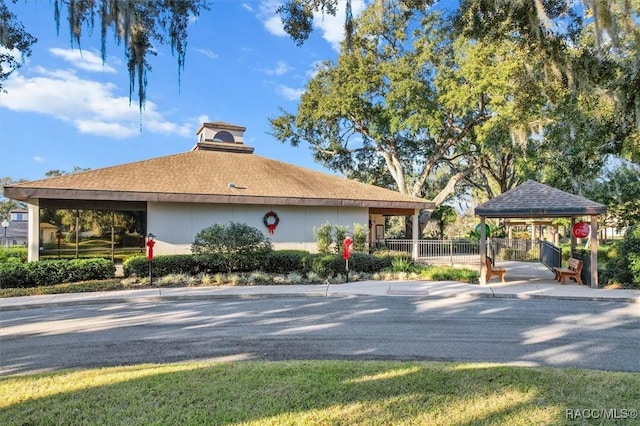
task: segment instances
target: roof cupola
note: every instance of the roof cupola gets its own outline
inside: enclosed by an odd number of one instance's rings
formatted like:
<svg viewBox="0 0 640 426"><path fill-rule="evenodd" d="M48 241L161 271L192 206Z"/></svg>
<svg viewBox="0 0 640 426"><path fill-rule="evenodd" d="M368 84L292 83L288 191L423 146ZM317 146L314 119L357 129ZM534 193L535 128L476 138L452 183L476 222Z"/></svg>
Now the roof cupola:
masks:
<svg viewBox="0 0 640 426"><path fill-rule="evenodd" d="M191 150L221 151L226 152L249 153L253 153L254 148L249 146L244 145L244 132L247 128L223 122L204 122L197 131L197 143Z"/></svg>

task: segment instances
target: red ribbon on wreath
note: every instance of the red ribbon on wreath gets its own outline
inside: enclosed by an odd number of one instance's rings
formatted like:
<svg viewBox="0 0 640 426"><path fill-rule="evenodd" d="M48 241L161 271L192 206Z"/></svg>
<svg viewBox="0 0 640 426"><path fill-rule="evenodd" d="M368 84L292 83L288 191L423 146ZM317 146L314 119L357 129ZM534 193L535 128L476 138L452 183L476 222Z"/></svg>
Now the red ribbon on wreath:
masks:
<svg viewBox="0 0 640 426"><path fill-rule="evenodd" d="M274 234L275 230L278 225L280 220L278 216L273 210L269 212L264 215L263 220L264 225L268 228L269 232L269 234ZM274 221L270 221L271 217Z"/></svg>

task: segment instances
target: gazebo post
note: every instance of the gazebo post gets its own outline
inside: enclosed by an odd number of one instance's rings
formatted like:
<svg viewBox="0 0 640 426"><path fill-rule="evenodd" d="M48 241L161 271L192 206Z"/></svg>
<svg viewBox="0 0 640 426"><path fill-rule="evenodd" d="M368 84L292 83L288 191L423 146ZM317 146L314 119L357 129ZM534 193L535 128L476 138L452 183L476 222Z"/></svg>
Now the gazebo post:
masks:
<svg viewBox="0 0 640 426"><path fill-rule="evenodd" d="M574 250L576 249L577 243L576 237L573 234L573 229L576 222L575 217L571 216L570 227L570 248L571 252L570 256L572 255Z"/></svg>
<svg viewBox="0 0 640 426"><path fill-rule="evenodd" d="M414 261L417 261L418 257L418 241L420 237L419 221L419 217L420 209L414 209L414 213L412 217L412 256Z"/></svg>
<svg viewBox="0 0 640 426"><path fill-rule="evenodd" d="M486 285L486 280L487 269L486 260L487 255L486 248L486 232L485 223L486 219L485 216L480 216L480 262L481 260L480 269L480 274L479 281L480 285Z"/></svg>
<svg viewBox="0 0 640 426"><path fill-rule="evenodd" d="M597 215L591 215L591 247L590 260L591 288L598 288L598 247L599 244L598 239L598 234Z"/></svg>

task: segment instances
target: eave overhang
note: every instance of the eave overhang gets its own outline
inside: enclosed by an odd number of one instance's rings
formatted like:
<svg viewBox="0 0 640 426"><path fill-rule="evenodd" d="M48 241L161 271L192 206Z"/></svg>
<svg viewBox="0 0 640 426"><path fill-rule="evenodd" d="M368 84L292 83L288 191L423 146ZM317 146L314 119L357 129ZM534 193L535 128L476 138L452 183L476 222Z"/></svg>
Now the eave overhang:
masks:
<svg viewBox="0 0 640 426"><path fill-rule="evenodd" d="M353 199L305 198L279 196L250 196L239 194L200 194L178 193L135 192L127 191L109 191L66 189L15 187L8 186L3 189L5 197L26 202L31 199L50 200L75 200L77 204L81 205L83 201L138 202L197 203L220 204L280 205L303 206L359 207L399 210L434 209L434 203L428 201L420 202Z"/></svg>

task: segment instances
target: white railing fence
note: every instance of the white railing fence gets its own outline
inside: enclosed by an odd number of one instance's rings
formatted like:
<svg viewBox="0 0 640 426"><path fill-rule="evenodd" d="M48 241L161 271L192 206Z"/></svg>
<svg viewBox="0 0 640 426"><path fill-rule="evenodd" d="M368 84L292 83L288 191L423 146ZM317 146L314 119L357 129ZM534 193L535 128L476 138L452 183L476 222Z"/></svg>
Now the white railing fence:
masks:
<svg viewBox="0 0 640 426"><path fill-rule="evenodd" d="M479 264L480 245L478 240L464 240L418 240L417 255L417 261L436 264ZM487 255L495 259L504 260L516 260L521 261L538 260L540 255L539 244L526 240L491 238L488 242ZM413 251L413 240L399 239L389 239L384 241L380 241L375 244L375 248L404 252L412 256Z"/></svg>
<svg viewBox="0 0 640 426"><path fill-rule="evenodd" d="M418 240L417 255L417 261L428 263L449 264L475 264L479 262L479 242L471 240ZM413 254L413 242L410 240L385 240L383 248L390 250L404 252L408 254Z"/></svg>

